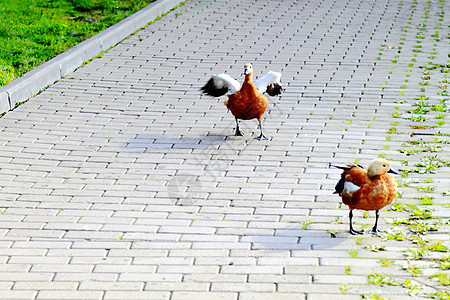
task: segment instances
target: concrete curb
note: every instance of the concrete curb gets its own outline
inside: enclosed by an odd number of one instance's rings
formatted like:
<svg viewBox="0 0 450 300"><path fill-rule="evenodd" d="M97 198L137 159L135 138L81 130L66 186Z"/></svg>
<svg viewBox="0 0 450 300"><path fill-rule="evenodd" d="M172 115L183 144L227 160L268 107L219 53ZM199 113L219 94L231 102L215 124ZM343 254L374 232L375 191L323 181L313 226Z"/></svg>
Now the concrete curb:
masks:
<svg viewBox="0 0 450 300"><path fill-rule="evenodd" d="M85 62L93 58L101 52L106 50L115 45L126 37L167 12L184 1L181 0L157 0L141 10L83 42L77 45L47 62L35 68L21 77L0 88L0 114L8 111L14 109L16 103L24 101L36 94L44 88L65 76L71 73Z"/></svg>

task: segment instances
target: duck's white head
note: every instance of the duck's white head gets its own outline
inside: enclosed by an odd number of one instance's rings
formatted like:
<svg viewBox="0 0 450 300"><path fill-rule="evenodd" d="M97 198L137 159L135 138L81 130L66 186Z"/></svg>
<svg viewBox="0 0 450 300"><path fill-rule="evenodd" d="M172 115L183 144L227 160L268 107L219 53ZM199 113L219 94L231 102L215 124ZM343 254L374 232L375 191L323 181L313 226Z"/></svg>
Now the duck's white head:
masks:
<svg viewBox="0 0 450 300"><path fill-rule="evenodd" d="M248 63L244 65L244 75L253 74L253 69L251 64L249 63Z"/></svg>
<svg viewBox="0 0 450 300"><path fill-rule="evenodd" d="M392 170L391 167L390 163L386 159L380 158L376 158L369 163L367 170L367 176L371 178L378 175L383 175L387 173L389 173L398 174L398 173Z"/></svg>

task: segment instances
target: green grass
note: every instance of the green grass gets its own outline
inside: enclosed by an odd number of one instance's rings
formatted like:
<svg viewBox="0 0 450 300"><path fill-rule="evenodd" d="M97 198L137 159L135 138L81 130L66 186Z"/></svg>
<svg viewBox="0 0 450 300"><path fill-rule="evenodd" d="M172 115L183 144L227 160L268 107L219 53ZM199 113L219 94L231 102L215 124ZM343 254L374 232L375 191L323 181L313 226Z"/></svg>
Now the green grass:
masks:
<svg viewBox="0 0 450 300"><path fill-rule="evenodd" d="M4 85L43 63L83 41L141 9L154 0L0 0L0 86Z"/></svg>
<svg viewBox="0 0 450 300"><path fill-rule="evenodd" d="M440 285L449 286L450 284L450 275L446 273L442 272L440 272L431 276L431 277L436 279L436 281L438 281Z"/></svg>

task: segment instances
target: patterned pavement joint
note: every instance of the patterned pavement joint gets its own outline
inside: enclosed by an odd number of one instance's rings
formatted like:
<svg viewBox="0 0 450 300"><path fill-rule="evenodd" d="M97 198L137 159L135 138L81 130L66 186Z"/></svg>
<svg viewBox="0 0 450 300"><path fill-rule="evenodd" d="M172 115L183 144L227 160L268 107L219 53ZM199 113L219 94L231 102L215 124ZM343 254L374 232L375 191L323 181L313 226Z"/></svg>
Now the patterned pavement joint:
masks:
<svg viewBox="0 0 450 300"><path fill-rule="evenodd" d="M0 299L197 299L359 299L377 295L394 299L409 299L412 288L399 284L378 285L367 283L370 274L386 274L398 281L424 285L420 293L433 293L445 288L429 278L437 268L424 266L422 276L416 277L402 266L409 263L403 251L415 247L410 240L396 241L369 235L355 237L348 234L348 209L340 205L338 196L332 194L340 172L328 164L343 165L357 160L363 164L380 155L386 156L396 169L404 169L404 160L410 169L422 156L406 156L398 151L412 136L411 117L393 119L393 113L409 115L412 100L420 91L421 74L409 64L426 65L431 51L436 53L435 63L447 64L448 44L444 39L426 47L431 34L423 41L423 52L414 57L416 25L422 22L426 4L411 0L277 1L233 0L224 2L192 0L116 46L0 119L0 273ZM256 141L257 121L241 121L244 137L234 137L234 119L223 105L224 98L214 99L200 95L199 88L215 73L226 72L240 81L243 64L252 62L256 78L270 70L281 72L285 89L281 97L272 97L263 122L268 141ZM433 201L436 216L448 217L448 166L432 174L411 174L409 179L422 182L426 176L432 178L436 188ZM381 212L380 229L388 232L397 228L392 221L408 214L387 209ZM438 11L448 11L448 3L432 0L428 23L433 34ZM422 195L414 186L403 186L401 201L414 205ZM428 235L448 246L449 223L443 220L439 230ZM375 215L356 212L355 228L373 225ZM433 84L426 90L433 94L445 75L435 72ZM448 125L431 129L444 140L448 135ZM429 118L420 125L436 125L437 119ZM440 156L448 159L447 144L442 143L443 151ZM442 103L443 96L430 98L430 103ZM388 134L395 120L398 134ZM383 247L384 251L372 251L374 245ZM437 136L419 135L430 141Z"/></svg>

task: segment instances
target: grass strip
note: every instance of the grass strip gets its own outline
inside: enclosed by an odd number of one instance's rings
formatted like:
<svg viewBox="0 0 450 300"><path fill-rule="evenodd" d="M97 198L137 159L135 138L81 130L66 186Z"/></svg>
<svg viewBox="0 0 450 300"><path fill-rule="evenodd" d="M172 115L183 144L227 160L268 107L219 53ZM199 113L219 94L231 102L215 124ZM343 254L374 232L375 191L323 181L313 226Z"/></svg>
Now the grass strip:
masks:
<svg viewBox="0 0 450 300"><path fill-rule="evenodd" d="M5 85L29 71L79 43L89 38L150 4L154 0L0 0L0 87Z"/></svg>

